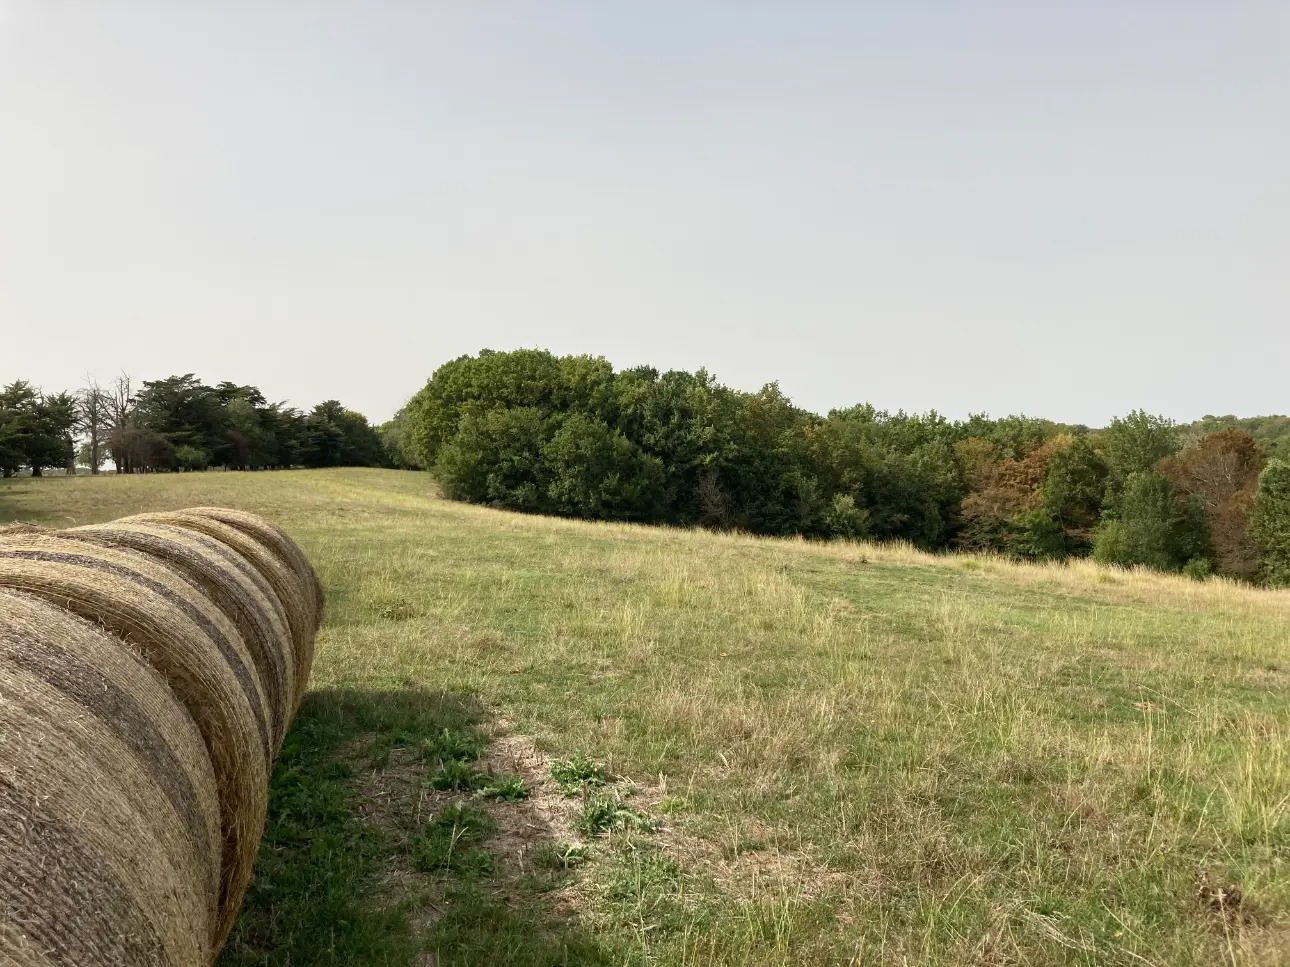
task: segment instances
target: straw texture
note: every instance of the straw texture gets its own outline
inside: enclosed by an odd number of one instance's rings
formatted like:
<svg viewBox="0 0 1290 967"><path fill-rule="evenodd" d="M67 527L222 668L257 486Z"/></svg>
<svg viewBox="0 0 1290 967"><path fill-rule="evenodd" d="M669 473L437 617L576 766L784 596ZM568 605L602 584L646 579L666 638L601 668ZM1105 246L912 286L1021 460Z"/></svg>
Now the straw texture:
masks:
<svg viewBox="0 0 1290 967"><path fill-rule="evenodd" d="M322 584L302 552L275 524L239 511L200 508L57 531L26 525L0 527L0 964L28 967L93 965L209 967L229 933L247 888L265 821L271 766L305 690L323 608Z"/></svg>
<svg viewBox="0 0 1290 967"><path fill-rule="evenodd" d="M61 532L62 536L104 546L124 548L143 553L172 567L207 596L234 624L249 652L263 686L271 720L274 752L280 747L298 696L296 655L285 611L273 587L249 561L228 545L201 533L176 526L135 521L81 527Z"/></svg>
<svg viewBox="0 0 1290 967"><path fill-rule="evenodd" d="M202 735L216 776L221 808L224 850L219 937L228 930L247 886L265 819L269 772L274 749L267 701L255 665L234 625L205 596L176 571L136 551L97 546L53 533L0 535L0 587L31 593L98 623L139 653L163 676L190 713Z"/></svg>
<svg viewBox="0 0 1290 967"><path fill-rule="evenodd" d="M312 593L315 622L313 630L317 631L323 616L325 599L323 587L316 572L299 546L279 527L270 520L248 512L228 508L212 507L190 508L189 513L205 516L237 528L270 548L287 563L299 580Z"/></svg>
<svg viewBox="0 0 1290 967"><path fill-rule="evenodd" d="M270 584L283 607L290 627L296 661L298 689L292 711L297 707L312 664L315 638L323 616L323 594L317 574L297 545L274 525L252 514L215 508L197 508L179 511L143 514L121 519L118 524L128 526L143 523L165 524L197 532L222 542L251 562ZM265 535L272 543L267 543L259 535Z"/></svg>
<svg viewBox="0 0 1290 967"><path fill-rule="evenodd" d="M0 962L18 967L123 965L205 967L214 957L220 881L221 823L215 776L200 731L163 679L117 638L54 605L28 595L0 590Z"/></svg>

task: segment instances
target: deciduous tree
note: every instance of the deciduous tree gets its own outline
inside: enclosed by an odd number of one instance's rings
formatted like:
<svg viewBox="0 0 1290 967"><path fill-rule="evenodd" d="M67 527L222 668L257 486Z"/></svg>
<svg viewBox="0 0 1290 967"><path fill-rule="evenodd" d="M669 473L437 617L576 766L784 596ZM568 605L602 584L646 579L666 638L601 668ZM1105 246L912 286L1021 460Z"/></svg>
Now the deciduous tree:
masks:
<svg viewBox="0 0 1290 967"><path fill-rule="evenodd" d="M1290 462L1272 459L1261 472L1254 502L1251 524L1251 532L1256 546L1262 554L1261 575L1267 583L1276 586L1290 586Z"/></svg>

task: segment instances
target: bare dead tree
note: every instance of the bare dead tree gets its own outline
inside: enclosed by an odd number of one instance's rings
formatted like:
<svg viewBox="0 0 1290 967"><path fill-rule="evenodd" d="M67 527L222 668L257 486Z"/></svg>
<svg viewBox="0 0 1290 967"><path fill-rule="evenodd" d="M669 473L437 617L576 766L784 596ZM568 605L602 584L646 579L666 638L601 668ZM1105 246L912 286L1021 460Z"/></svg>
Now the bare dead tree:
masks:
<svg viewBox="0 0 1290 967"><path fill-rule="evenodd" d="M130 424L135 402L132 392L131 376L123 370L104 392L103 396L106 406L107 428L106 440L108 449L114 462L117 473L128 472L128 458L124 447L120 445Z"/></svg>
<svg viewBox="0 0 1290 967"><path fill-rule="evenodd" d="M107 440L113 428L111 416L113 402L110 390L103 389L92 376L87 376L84 387L76 393L77 408L75 428L86 438L91 474L98 474L105 455Z"/></svg>

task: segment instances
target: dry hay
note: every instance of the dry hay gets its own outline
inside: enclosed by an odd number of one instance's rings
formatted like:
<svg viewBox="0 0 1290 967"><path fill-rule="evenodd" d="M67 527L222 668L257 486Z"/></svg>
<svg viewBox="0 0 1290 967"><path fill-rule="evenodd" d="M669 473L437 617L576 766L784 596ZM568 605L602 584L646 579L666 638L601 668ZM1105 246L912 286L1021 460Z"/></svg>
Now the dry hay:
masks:
<svg viewBox="0 0 1290 967"><path fill-rule="evenodd" d="M279 527L267 519L248 512L220 507L192 507L187 512L208 517L236 528L256 539L269 548L289 565L303 585L307 586L312 596L315 618L314 633L319 629L325 606L324 590L318 575L299 546Z"/></svg>
<svg viewBox="0 0 1290 967"><path fill-rule="evenodd" d="M0 885L0 962L32 967L48 964L209 964L220 949L241 904L264 825L271 765L306 686L323 605L322 587L302 551L276 526L253 515L213 507L59 531L24 525L0 528L0 841L0 870L19 869Z"/></svg>
<svg viewBox="0 0 1290 967"><path fill-rule="evenodd" d="M11 534L36 533L45 532L47 529L41 526L24 522L14 522L4 525L0 525L0 536Z"/></svg>
<svg viewBox="0 0 1290 967"><path fill-rule="evenodd" d="M95 967L99 965L207 967L218 945L221 832L215 777L199 729L160 676L117 638L54 605L27 595L0 590L0 962L18 967Z"/></svg>
<svg viewBox="0 0 1290 967"><path fill-rule="evenodd" d="M111 547L122 547L147 554L177 570L203 593L233 622L248 649L261 679L270 711L274 751L280 748L298 696L296 658L286 614L272 586L254 566L228 545L196 531L171 525L131 521L81 527L61 532L63 536Z"/></svg>
<svg viewBox="0 0 1290 967"><path fill-rule="evenodd" d="M196 508L180 511L143 514L118 520L117 525L130 526L141 523L167 524L198 532L226 544L254 565L275 591L286 613L295 650L297 690L291 712L297 708L312 664L315 638L322 619L323 593L317 574L300 549L284 532L264 519L248 513L217 508Z"/></svg>
<svg viewBox="0 0 1290 967"><path fill-rule="evenodd" d="M275 750L271 714L259 672L235 625L195 586L174 569L139 552L46 533L0 534L0 586L33 594L100 624L145 658L169 684L194 719L212 763L219 796L223 842L221 898L214 936L216 950L227 934L247 886L265 820L270 766Z"/></svg>

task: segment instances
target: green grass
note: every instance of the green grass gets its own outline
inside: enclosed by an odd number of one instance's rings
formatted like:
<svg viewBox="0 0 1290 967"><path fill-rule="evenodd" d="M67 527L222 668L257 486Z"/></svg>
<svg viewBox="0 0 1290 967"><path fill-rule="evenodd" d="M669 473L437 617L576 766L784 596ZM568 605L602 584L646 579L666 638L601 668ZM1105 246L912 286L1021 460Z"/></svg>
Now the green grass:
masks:
<svg viewBox="0 0 1290 967"><path fill-rule="evenodd" d="M311 687L279 762L257 878L221 965L719 965L932 964L1122 965L1288 964L1290 947L1290 594L1146 574L925 555L908 549L780 541L525 517L440 501L425 474L350 470L2 481L0 517L63 525L201 503L238 506L277 518L302 544L321 571L330 602ZM587 818L607 803L643 818L605 837ZM536 760L524 774L488 758L520 736ZM480 795L518 778L526 795ZM436 790L435 776L452 771L460 780Z"/></svg>

